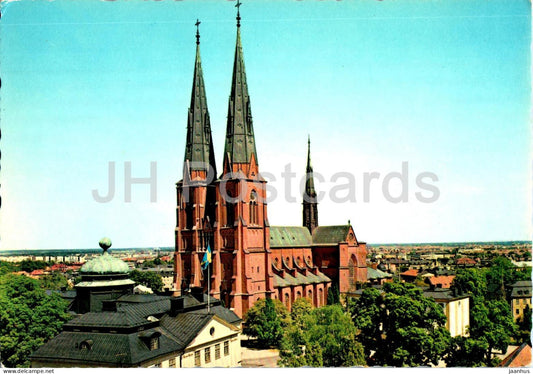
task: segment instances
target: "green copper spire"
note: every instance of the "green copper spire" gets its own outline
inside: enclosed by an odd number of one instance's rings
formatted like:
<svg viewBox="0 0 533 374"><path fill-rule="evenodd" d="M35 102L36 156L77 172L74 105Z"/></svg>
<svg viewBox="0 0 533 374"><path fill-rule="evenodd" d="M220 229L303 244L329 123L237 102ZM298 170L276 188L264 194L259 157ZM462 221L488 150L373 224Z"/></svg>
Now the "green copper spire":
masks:
<svg viewBox="0 0 533 374"><path fill-rule="evenodd" d="M196 25L197 29L196 38L196 55L190 107L188 113L186 148L184 161L189 163L190 170L207 170L208 165L211 165L216 175L216 169L209 115L202 70L200 52L200 38L199 29L200 21L197 20Z"/></svg>
<svg viewBox="0 0 533 374"><path fill-rule="evenodd" d="M308 137L308 153L307 158L306 177L306 181L305 190L303 194L303 226L307 227L310 233L312 234L315 228L318 227L318 205L317 196L314 184L313 168L311 163L310 146L310 137Z"/></svg>
<svg viewBox="0 0 533 374"><path fill-rule="evenodd" d="M253 153L257 163L257 156L254 136L252 116L244 63L241 43L240 28L240 13L238 9L237 18L237 35L233 71L231 91L228 108L227 126L225 148L225 157L228 157L230 164L239 163L249 163ZM239 10L241 4L239 0L236 5Z"/></svg>
<svg viewBox="0 0 533 374"><path fill-rule="evenodd" d="M306 183L305 192L308 197L312 198L316 198L316 193L314 185L313 167L312 166L311 162L310 147L310 136L308 136L308 153L307 157L306 178Z"/></svg>

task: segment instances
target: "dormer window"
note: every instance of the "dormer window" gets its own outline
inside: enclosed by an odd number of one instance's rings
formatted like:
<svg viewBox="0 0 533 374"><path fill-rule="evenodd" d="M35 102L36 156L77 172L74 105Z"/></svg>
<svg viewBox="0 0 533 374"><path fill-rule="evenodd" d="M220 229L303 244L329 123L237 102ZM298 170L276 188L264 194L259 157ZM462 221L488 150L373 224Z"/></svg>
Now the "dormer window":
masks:
<svg viewBox="0 0 533 374"><path fill-rule="evenodd" d="M154 331L150 332L140 333L139 337L144 343L150 351L156 350L159 349L159 339L161 335L161 333L157 331Z"/></svg>
<svg viewBox="0 0 533 374"><path fill-rule="evenodd" d="M80 350L90 351L92 348L93 344L93 340L90 339L86 340L85 340L75 346Z"/></svg>

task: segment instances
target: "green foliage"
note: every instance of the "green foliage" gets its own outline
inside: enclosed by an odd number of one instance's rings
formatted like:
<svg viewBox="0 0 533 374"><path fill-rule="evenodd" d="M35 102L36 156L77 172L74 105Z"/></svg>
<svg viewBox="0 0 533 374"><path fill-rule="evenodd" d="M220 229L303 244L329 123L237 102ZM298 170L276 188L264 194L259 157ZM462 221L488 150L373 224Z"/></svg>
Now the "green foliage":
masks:
<svg viewBox="0 0 533 374"><path fill-rule="evenodd" d="M67 279L65 275L58 271L54 271L50 274L43 275L40 279L41 285L44 289L53 290L60 290L63 288L68 288L68 284Z"/></svg>
<svg viewBox="0 0 533 374"><path fill-rule="evenodd" d="M512 316L510 306L504 298L504 289L501 284L512 282L516 279L516 273L509 260L500 257L495 259L492 267L488 270L470 269L458 272L451 287L458 293L466 293L471 294L469 338L454 338L446 360L447 366L494 366L495 362L492 357L493 349L506 350L512 338L516 333L517 328Z"/></svg>
<svg viewBox="0 0 533 374"><path fill-rule="evenodd" d="M9 273L14 272L19 270L18 266L17 266L11 262L4 261L0 261L0 275L3 275Z"/></svg>
<svg viewBox="0 0 533 374"><path fill-rule="evenodd" d="M450 341L450 336L445 327L446 319L441 307L431 298L424 297L420 289L411 284L405 283L386 283L383 288L383 293L371 288L365 289L358 300L349 300L348 307L354 322L359 331L358 338L363 344L367 361L373 365L388 366L426 366L437 363L445 354Z"/></svg>
<svg viewBox="0 0 533 374"><path fill-rule="evenodd" d="M140 284L150 288L155 292L159 292L162 290L163 284L161 275L155 272L149 271L141 271L134 269L130 274L130 279L134 281L136 284Z"/></svg>
<svg viewBox="0 0 533 374"><path fill-rule="evenodd" d="M274 300L267 298L258 300L247 312L244 318L245 322L244 334L257 338L258 345L265 348L274 347L278 347L281 343L285 327L288 320L288 312L282 303L278 300Z"/></svg>
<svg viewBox="0 0 533 374"><path fill-rule="evenodd" d="M294 303L298 311L292 310L292 323L286 330L280 353L280 365L291 367L307 366L318 367L324 366L333 367L361 366L365 365L363 346L356 339L356 329L350 317L344 311L341 305L337 304L314 309L310 308L310 301L305 299L299 299Z"/></svg>
<svg viewBox="0 0 533 374"><path fill-rule="evenodd" d="M340 293L338 287L336 283L333 283L331 287L328 289L327 300L327 305L332 305L339 304L340 302Z"/></svg>
<svg viewBox="0 0 533 374"><path fill-rule="evenodd" d="M29 355L47 341L59 333L64 322L68 320L70 316L67 311L68 303L57 294L47 295L38 281L25 276L8 274L0 277L0 345L2 349L2 358L5 365L9 367L29 367Z"/></svg>
<svg viewBox="0 0 533 374"><path fill-rule="evenodd" d="M28 259L24 259L26 260L21 261L19 265L20 270L28 272L31 272L38 269L44 269L48 266L54 262L50 263L45 261L35 261Z"/></svg>
<svg viewBox="0 0 533 374"><path fill-rule="evenodd" d="M492 265L486 273L487 292L487 296L486 298L494 300L502 299L506 298L506 286L515 282L517 277L515 266L513 264L508 258L500 256L493 260Z"/></svg>

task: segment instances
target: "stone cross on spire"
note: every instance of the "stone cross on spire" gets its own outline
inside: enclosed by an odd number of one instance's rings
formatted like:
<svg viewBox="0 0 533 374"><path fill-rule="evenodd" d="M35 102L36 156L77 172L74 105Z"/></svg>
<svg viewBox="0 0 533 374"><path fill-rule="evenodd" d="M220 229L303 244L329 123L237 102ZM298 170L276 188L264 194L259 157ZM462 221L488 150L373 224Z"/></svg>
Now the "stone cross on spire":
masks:
<svg viewBox="0 0 533 374"><path fill-rule="evenodd" d="M237 6L237 18L236 16L237 22L237 27L240 27L240 19L241 21L240 12L240 6L243 4L239 1L241 0L237 0L237 2L235 6L236 8Z"/></svg>
<svg viewBox="0 0 533 374"><path fill-rule="evenodd" d="M195 22L196 29L197 27L196 38L196 44L199 45L200 43L199 24L200 26L201 22L197 19L196 24Z"/></svg>

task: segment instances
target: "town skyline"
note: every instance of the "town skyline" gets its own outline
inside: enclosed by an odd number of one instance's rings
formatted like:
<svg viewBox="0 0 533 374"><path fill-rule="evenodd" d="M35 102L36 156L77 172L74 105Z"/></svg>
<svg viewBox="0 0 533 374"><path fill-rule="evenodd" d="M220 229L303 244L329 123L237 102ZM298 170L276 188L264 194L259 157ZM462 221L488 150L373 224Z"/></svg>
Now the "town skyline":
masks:
<svg viewBox="0 0 533 374"><path fill-rule="evenodd" d="M338 224L350 220L360 240L373 243L462 242L530 240L529 169L529 64L530 15L528 2L474 2L476 6L435 2L432 7L417 1L403 7L394 4L306 3L286 1L275 7L267 2L243 3L242 40L250 93L260 171L273 173L278 179L268 184L285 193L282 174L289 163L296 182L291 185L295 202L281 198L269 204L270 225L301 225L301 195L297 187L305 171L307 136L311 135L311 155L315 172L330 182L317 185L317 190L328 192L335 188L332 177L346 172L354 177L353 191L356 201L338 202L326 198L319 206L320 224ZM227 99L229 93L235 33L233 4L206 2L194 7L193 2L70 4L61 0L43 5L25 0L2 6L2 57L3 169L1 249L38 248L91 248L101 236L110 236L117 247L172 246L175 217L174 183L181 179L184 142L195 49L195 20L200 19L202 62L214 141L217 169L221 170ZM408 202L394 203L383 197L382 182L385 174L401 173L405 161L408 168ZM157 201L151 204L148 186L133 187L131 203L125 202L123 177L128 161L134 178L149 178L151 161L157 162ZM427 205L416 198L415 177L426 171L438 176L439 199ZM109 162L116 163L116 198L106 203L95 202L93 189L102 195L107 191ZM365 203L364 174L379 172L381 177ZM384 33L384 24L393 29ZM493 183L496 174L502 183ZM397 187L390 194L399 196Z"/></svg>

